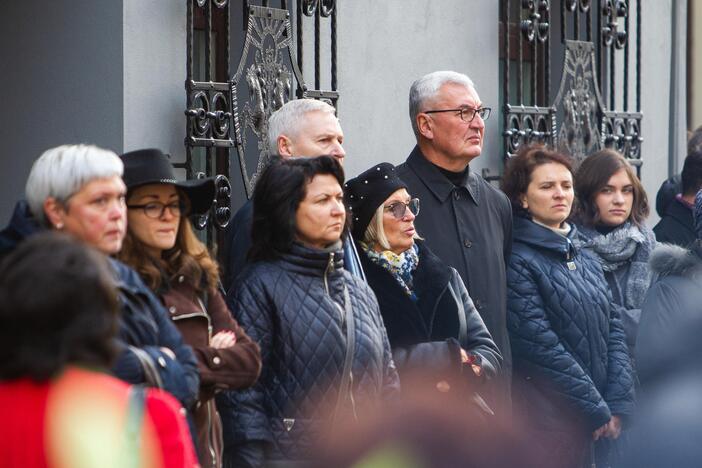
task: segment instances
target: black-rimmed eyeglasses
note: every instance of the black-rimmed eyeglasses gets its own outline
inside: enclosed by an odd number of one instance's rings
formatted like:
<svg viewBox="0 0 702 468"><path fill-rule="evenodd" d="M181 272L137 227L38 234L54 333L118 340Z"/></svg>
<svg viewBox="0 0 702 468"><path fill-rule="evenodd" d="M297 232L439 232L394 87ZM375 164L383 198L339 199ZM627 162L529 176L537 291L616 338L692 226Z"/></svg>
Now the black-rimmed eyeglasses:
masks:
<svg viewBox="0 0 702 468"><path fill-rule="evenodd" d="M144 213L148 218L155 219L160 219L164 214L167 208L174 217L175 217L187 214L188 209L187 204L182 201L177 201L169 204L165 204L158 202L151 202L146 204L136 205L128 205L127 209L142 209Z"/></svg>
<svg viewBox="0 0 702 468"><path fill-rule="evenodd" d="M425 114L449 112L459 112L461 120L467 123L472 122L477 114L484 122L489 118L491 112L491 108L487 107L482 107L477 109L469 107L462 107L464 108L448 109L432 110L424 111Z"/></svg>
<svg viewBox="0 0 702 468"><path fill-rule="evenodd" d="M395 202L389 205L384 207L384 209L392 214L394 218L399 220L405 217L407 209L415 216L419 213L420 207L420 202L418 198L414 198L407 203L399 202Z"/></svg>

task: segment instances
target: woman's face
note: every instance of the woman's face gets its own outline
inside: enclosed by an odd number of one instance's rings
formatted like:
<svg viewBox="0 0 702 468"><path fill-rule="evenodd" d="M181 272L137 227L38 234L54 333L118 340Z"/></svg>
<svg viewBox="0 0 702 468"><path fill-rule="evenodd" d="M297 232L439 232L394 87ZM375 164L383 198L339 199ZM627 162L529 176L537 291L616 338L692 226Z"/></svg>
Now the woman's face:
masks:
<svg viewBox="0 0 702 468"><path fill-rule="evenodd" d="M415 228L414 223L415 216L407 206L412 199L406 189L403 188L398 190L385 200L383 204L383 228L392 252L399 254L411 248L414 243ZM398 205L405 205L405 210L401 218L396 218L391 209ZM381 248L379 245L375 248Z"/></svg>
<svg viewBox="0 0 702 468"><path fill-rule="evenodd" d="M125 200L126 188L120 176L96 179L87 183L77 192L70 196L66 202L56 206L54 215L50 217L54 226L71 234L108 255L116 254L121 248L126 229L126 213Z"/></svg>
<svg viewBox="0 0 702 468"><path fill-rule="evenodd" d="M546 163L538 166L533 170L527 192L522 195L522 206L531 213L533 220L552 228L559 228L569 215L571 210L574 193L571 172L564 165L557 163Z"/></svg>
<svg viewBox="0 0 702 468"><path fill-rule="evenodd" d="M297 238L304 244L311 247L322 249L327 247L340 239L344 227L345 217L345 209L343 203L343 194L342 189L334 176L326 174L321 174L313 177L306 187L306 196L301 202L296 213L296 220Z"/></svg>
<svg viewBox="0 0 702 468"><path fill-rule="evenodd" d="M170 184L149 184L137 188L131 193L127 204L128 210L128 227L133 236L156 258L160 257L162 252L172 248L175 244L181 216L180 209L181 200L175 186Z"/></svg>
<svg viewBox="0 0 702 468"><path fill-rule="evenodd" d="M625 169L621 168L610 177L607 183L599 192L595 197L594 202L598 212L601 223L607 226L615 227L620 225L627 221L631 213L634 200L634 190L632 182Z"/></svg>

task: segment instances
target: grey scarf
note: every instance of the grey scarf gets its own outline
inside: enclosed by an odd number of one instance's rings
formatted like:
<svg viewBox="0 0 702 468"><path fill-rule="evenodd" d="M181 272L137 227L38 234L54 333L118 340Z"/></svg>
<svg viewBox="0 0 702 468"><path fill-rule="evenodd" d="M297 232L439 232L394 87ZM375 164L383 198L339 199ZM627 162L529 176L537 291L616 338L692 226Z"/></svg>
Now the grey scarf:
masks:
<svg viewBox="0 0 702 468"><path fill-rule="evenodd" d="M623 297L619 299L615 297L616 302L628 309L639 309L652 280L652 274L648 265L648 258L656 243L652 234L648 230L644 231L632 223L628 222L609 233L604 235L591 228L579 226L579 238L576 245L590 250L596 254L608 279L616 284Z"/></svg>

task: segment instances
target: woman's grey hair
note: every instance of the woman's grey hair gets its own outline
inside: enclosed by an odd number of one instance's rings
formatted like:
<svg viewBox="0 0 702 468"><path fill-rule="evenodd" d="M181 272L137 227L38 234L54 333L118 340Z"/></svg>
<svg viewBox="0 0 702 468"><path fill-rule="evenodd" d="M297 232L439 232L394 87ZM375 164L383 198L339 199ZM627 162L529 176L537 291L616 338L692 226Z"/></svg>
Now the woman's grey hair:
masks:
<svg viewBox="0 0 702 468"><path fill-rule="evenodd" d="M269 150L271 154L277 154L277 140L280 135L285 135L292 138L298 136L300 124L307 113L315 111L327 112L335 116L336 111L334 107L323 101L312 99L305 98L290 100L270 116L268 124L268 132Z"/></svg>
<svg viewBox="0 0 702 468"><path fill-rule="evenodd" d="M25 188L25 195L30 209L35 218L44 226L48 222L44 213L43 204L48 197L52 197L61 203L66 202L69 197L77 192L86 184L95 179L106 178L117 176L121 177L123 173L123 164L119 157L112 151L91 145L80 144L78 145L65 145L47 150L34 162L27 180Z"/></svg>
<svg viewBox="0 0 702 468"><path fill-rule="evenodd" d="M419 132L416 120L417 115L424 110L425 103L435 97L441 87L445 84L450 83L462 85L468 89L475 89L474 83L467 75L453 71L437 71L428 74L418 79L411 85L409 97L409 113L413 130L416 137L419 138Z"/></svg>
<svg viewBox="0 0 702 468"><path fill-rule="evenodd" d="M369 223L364 234L363 242L367 245L370 246L377 244L385 250L391 250L391 246L385 233L383 219L385 203L382 203L377 209ZM418 240L422 240L415 230L415 234L413 235L413 239Z"/></svg>

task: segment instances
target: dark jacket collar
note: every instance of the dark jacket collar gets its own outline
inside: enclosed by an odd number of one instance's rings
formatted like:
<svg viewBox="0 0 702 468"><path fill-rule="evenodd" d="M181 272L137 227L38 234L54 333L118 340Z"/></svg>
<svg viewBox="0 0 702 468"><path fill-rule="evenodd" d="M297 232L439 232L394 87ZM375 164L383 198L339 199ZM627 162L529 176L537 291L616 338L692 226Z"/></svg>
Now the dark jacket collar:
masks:
<svg viewBox="0 0 702 468"><path fill-rule="evenodd" d="M671 202L664 216L668 216L674 219L683 225L692 228L693 224L693 210L691 209L682 202L676 199Z"/></svg>
<svg viewBox="0 0 702 468"><path fill-rule="evenodd" d="M326 249L317 249L308 247L298 243L293 243L290 251L282 255L281 259L285 269L301 274L312 276L322 276L326 273L334 273L339 271L343 268L344 262L343 263L344 255L341 242L339 242Z"/></svg>
<svg viewBox="0 0 702 468"><path fill-rule="evenodd" d="M419 175L422 181L439 201L444 202L451 194L455 188L454 184L445 176L430 162L425 157L418 146L415 146L407 160L407 163L412 170ZM468 175L463 185L470 195L475 204L479 205L481 198L481 187L477 176L473 171L469 170Z"/></svg>
<svg viewBox="0 0 702 468"><path fill-rule="evenodd" d="M43 230L43 229L30 211L26 201L22 200L16 203L13 214L9 223L0 233L0 256L13 250L20 242L34 234Z"/></svg>
<svg viewBox="0 0 702 468"><path fill-rule="evenodd" d="M560 235L548 228L535 223L531 220L523 216L515 216L513 222L513 236L514 242L529 245L538 249L542 249L550 251L567 260L571 259L575 256L576 251L573 241L577 235L577 230L575 226L571 224L571 230L567 237Z"/></svg>
<svg viewBox="0 0 702 468"><path fill-rule="evenodd" d="M371 261L361 249L360 257L369 285L376 295L381 307L381 312L386 322L386 328L390 324L390 332L391 340L401 335L409 342L413 343L431 338L436 307L451 278L451 270L420 241L416 241L419 248L419 261L414 276L414 290L418 297L418 301L414 303L400 286L395 278L386 269ZM394 342L392 346L400 346L407 343L400 343ZM411 334L408 329L412 330Z"/></svg>

